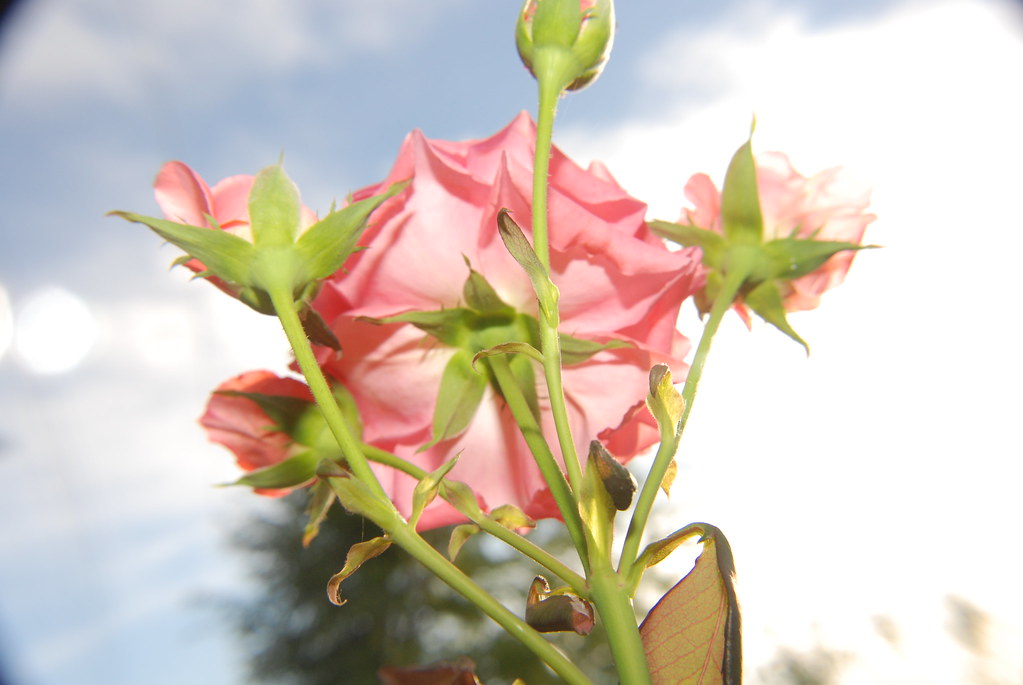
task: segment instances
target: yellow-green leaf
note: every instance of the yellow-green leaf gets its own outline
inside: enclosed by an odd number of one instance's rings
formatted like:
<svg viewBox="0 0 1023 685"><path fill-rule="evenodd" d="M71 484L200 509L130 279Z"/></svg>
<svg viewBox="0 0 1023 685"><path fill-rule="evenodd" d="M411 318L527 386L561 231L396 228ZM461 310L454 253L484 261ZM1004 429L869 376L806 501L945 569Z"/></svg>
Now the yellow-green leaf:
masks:
<svg viewBox="0 0 1023 685"><path fill-rule="evenodd" d="M364 562L381 554L388 549L391 544L391 540L385 536L380 536L364 542L357 543L350 548L347 556L345 566L328 581L327 590L328 598L334 605L341 606L347 602L340 596L340 586L341 582L356 572Z"/></svg>

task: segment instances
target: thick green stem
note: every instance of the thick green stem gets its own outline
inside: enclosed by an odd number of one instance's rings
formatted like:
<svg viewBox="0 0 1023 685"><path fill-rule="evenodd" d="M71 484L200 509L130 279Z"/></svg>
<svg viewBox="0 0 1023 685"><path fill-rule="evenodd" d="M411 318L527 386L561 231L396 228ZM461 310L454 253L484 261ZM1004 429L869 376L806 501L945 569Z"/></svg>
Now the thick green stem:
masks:
<svg viewBox="0 0 1023 685"><path fill-rule="evenodd" d="M525 537L487 517L477 517L469 516L470 520L484 531L499 539L545 568L563 580L580 596L587 597L589 592L585 579L544 549ZM391 453L369 445L363 444L363 450L367 457L372 461L390 466L420 480L428 475L426 470Z"/></svg>
<svg viewBox="0 0 1023 685"><path fill-rule="evenodd" d="M619 570L624 576L628 575L637 558L640 544L658 490L677 449L679 441L687 423L711 344L723 318L732 305L739 290L747 278L747 270L738 266L726 276L716 297L699 342L682 391L684 406L680 420L672 435L671 428L662 426L662 441L636 504L628 530L619 564Z"/></svg>
<svg viewBox="0 0 1023 685"><path fill-rule="evenodd" d="M551 450L543 436L541 428L531 410L517 383L506 360L498 354L486 360L492 371L504 398L553 496L584 566L589 565L582 523L575 500Z"/></svg>
<svg viewBox="0 0 1023 685"><path fill-rule="evenodd" d="M608 560L595 561L593 570L590 575L591 596L607 633L612 655L622 685L649 685L651 681L649 670L631 599L626 589L624 579L614 572Z"/></svg>
<svg viewBox="0 0 1023 685"><path fill-rule="evenodd" d="M270 290L270 298L304 376L329 428L334 436L352 473L393 509L393 505L370 466L358 442L353 436L317 362L310 343L301 324L289 289L280 287Z"/></svg>

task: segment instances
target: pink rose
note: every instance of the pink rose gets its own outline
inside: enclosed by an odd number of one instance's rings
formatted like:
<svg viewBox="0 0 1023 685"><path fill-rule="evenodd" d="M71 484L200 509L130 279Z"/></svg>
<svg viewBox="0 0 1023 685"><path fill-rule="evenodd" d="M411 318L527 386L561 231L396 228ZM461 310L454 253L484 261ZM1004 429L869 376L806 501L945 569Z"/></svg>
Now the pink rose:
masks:
<svg viewBox="0 0 1023 685"><path fill-rule="evenodd" d="M224 391L232 391L299 398L312 402L312 396L306 384L294 379L279 377L268 371L249 371L220 384L211 396L200 422L206 430L210 440L223 445L234 453L239 466L247 472L281 463L293 454L292 439L286 434L274 428L273 421L253 400L243 397L218 394ZM256 492L273 496L287 494L288 490L269 490L263 489Z"/></svg>
<svg viewBox="0 0 1023 685"><path fill-rule="evenodd" d="M358 191L354 199L370 196L393 182L411 178L408 188L379 207L360 244L368 246L348 263L348 273L326 281L314 306L341 340L344 355L322 354L324 369L346 385L358 404L364 426L364 440L432 471L460 451L461 457L450 477L468 483L489 507L513 503L535 518L557 517L557 509L502 398L489 386L471 423L462 433L419 452L430 439L441 373L456 351L409 324L374 325L358 317L380 318L416 311L433 311L464 306L463 286L470 273L465 260L488 281L502 300L519 312L536 315L536 298L522 268L510 257L496 229L496 215L505 206L528 234L535 127L528 115L522 114L492 138L465 142L429 140L416 130L406 138L390 176L381 184ZM645 227L645 205L627 195L598 163L584 170L555 149L550 165L550 239L552 279L560 290L561 332L577 338L598 341L623 340L631 346L603 351L564 370L564 384L576 448L584 457L589 441L598 437L624 462L657 442L656 429L644 406L650 366L663 361L682 377L688 342L675 328L680 305L701 283L696 251L669 252ZM402 512L408 515L414 480L389 468L374 466L384 486ZM436 501L421 518L420 528L432 528L464 519L444 502ZM544 434L558 453L540 368L535 366Z"/></svg>
<svg viewBox="0 0 1023 685"><path fill-rule="evenodd" d="M764 241L793 236L860 244L866 226L877 217L865 211L870 201L868 190L855 186L841 168L828 169L808 178L798 173L783 153L767 152L756 156L758 193L764 222ZM855 255L855 251L847 250L835 255L814 272L793 280L779 282L785 310L790 312L813 309L819 304L820 296L827 290L841 283ZM687 182L684 193L693 207L685 209L679 222L721 232L721 195L711 179L706 174L696 174ZM749 324L749 315L743 305L736 308Z"/></svg>

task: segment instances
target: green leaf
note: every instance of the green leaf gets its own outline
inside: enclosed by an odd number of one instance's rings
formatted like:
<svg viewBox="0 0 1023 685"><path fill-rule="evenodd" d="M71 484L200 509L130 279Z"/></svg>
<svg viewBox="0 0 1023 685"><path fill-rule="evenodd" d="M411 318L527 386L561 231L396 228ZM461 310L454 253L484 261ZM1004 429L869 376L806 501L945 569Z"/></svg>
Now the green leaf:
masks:
<svg viewBox="0 0 1023 685"><path fill-rule="evenodd" d="M390 502L377 497L365 484L348 474L333 476L329 476L321 470L318 475L327 479L342 505L349 512L367 518L384 530L390 529L398 525L403 525L403 522ZM321 462L328 466L334 462ZM334 470L341 470L334 464Z"/></svg>
<svg viewBox="0 0 1023 685"><path fill-rule="evenodd" d="M530 280L536 293L541 314L555 326L558 320L557 305L559 295L546 270L520 228L511 218L507 209L501 209L498 215L498 226L500 235L511 256L522 266Z"/></svg>
<svg viewBox="0 0 1023 685"><path fill-rule="evenodd" d="M745 294L743 298L746 305L765 321L773 325L794 340L803 346L807 354L809 354L809 348L806 342L796 333L787 320L783 301L778 287L773 281L764 281Z"/></svg>
<svg viewBox="0 0 1023 685"><path fill-rule="evenodd" d="M421 447L419 451L425 450L440 442L460 435L470 424L482 400L487 384L486 376L474 371L470 354L464 350L456 350L447 364L442 376L433 421L433 436L430 442Z"/></svg>
<svg viewBox="0 0 1023 685"><path fill-rule="evenodd" d="M864 246L854 243L835 241L822 241L811 239L783 238L767 242L763 248L771 262L774 279L789 280L801 277L811 273L822 266L826 261L839 252L871 248L875 246Z"/></svg>
<svg viewBox="0 0 1023 685"><path fill-rule="evenodd" d="M295 241L300 223L301 203L298 189L284 171L281 164L265 167L256 176L249 196L248 205L254 244L260 247L291 246Z"/></svg>
<svg viewBox="0 0 1023 685"><path fill-rule="evenodd" d="M522 528L536 528L537 522L516 506L511 504L506 504L495 508L487 517L505 528L512 530L518 530Z"/></svg>
<svg viewBox="0 0 1023 685"><path fill-rule="evenodd" d="M697 522L674 534L688 538L700 533L703 550L692 571L659 600L641 624L640 631L653 685L677 685L681 683L699 683L703 685L739 685L741 681L741 622L734 583L734 563L730 547L723 534L716 527Z"/></svg>
<svg viewBox="0 0 1023 685"><path fill-rule="evenodd" d="M669 367L663 364L659 364L652 367L649 377L649 393L646 399L648 408L660 427L662 433L676 434L679 428L679 424L685 405L681 394L675 389Z"/></svg>
<svg viewBox="0 0 1023 685"><path fill-rule="evenodd" d="M763 219L760 206L755 162L752 152L751 136L735 153L727 170L721 196L721 215L724 234L728 242L735 244L760 244L763 238Z"/></svg>
<svg viewBox="0 0 1023 685"><path fill-rule="evenodd" d="M237 480L231 485L242 485L262 489L282 489L294 487L312 480L316 475L317 466L320 460L312 451L307 451L291 457L277 464L250 472Z"/></svg>
<svg viewBox="0 0 1023 685"><path fill-rule="evenodd" d="M299 237L296 246L306 270L308 279L315 280L325 278L337 272L352 253L367 224L368 218L384 201L402 191L409 183L392 184L384 193L355 202L340 210L332 212L312 226Z"/></svg>
<svg viewBox="0 0 1023 685"><path fill-rule="evenodd" d="M227 282L242 285L254 285L251 281L251 268L256 252L253 244L226 231L188 225L157 218L144 216L128 212L117 211L109 213L132 222L144 224L163 238L186 252L192 257L201 261L209 272Z"/></svg>
<svg viewBox="0 0 1023 685"><path fill-rule="evenodd" d="M656 235L687 247L700 247L703 253L702 258L703 265L718 269L721 265L721 257L724 251L726 243L724 237L716 231L700 228L696 226L659 221L652 221L647 224Z"/></svg>
<svg viewBox="0 0 1023 685"><path fill-rule="evenodd" d="M347 601L340 596L340 583L352 575L368 560L380 555L390 547L392 541L386 536L379 536L367 541L355 544L350 548L346 558L346 562L342 570L332 576L327 585L327 592L329 600L335 605L340 606L344 605Z"/></svg>
<svg viewBox="0 0 1023 685"><path fill-rule="evenodd" d="M425 509L436 497L441 486L441 482L456 464L459 454L454 457L437 469L419 480L413 491L412 511L409 520L409 525L414 527Z"/></svg>
<svg viewBox="0 0 1023 685"><path fill-rule="evenodd" d="M478 525L469 523L459 525L453 528L449 539L448 550L448 556L451 561L455 561L458 554L469 538L481 531Z"/></svg>
<svg viewBox="0 0 1023 685"><path fill-rule="evenodd" d="M578 338L565 334L559 334L563 366L571 366L586 361L596 354L604 350L628 348L635 346L627 341L614 339L604 343Z"/></svg>

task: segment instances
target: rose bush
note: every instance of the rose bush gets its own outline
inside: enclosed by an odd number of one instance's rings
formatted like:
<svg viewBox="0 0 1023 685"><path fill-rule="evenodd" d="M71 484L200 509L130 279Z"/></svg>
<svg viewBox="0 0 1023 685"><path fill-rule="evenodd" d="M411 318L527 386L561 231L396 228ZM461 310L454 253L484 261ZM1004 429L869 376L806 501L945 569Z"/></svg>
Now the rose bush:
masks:
<svg viewBox="0 0 1023 685"><path fill-rule="evenodd" d="M794 169L786 155L778 152L769 152L756 155L757 185L764 225L764 240L793 237L852 243L860 243L867 225L877 217L865 211L870 202L870 192L852 181L842 168L832 168L810 177L803 176ZM810 274L780 283L784 309L789 312L815 309L824 292L842 282L855 256L855 251L843 251L833 256ZM721 194L709 176L701 173L691 177L684 189L685 196L692 206L683 210L679 223L722 232L721 217ZM740 304L738 312L749 324L749 315Z"/></svg>
<svg viewBox="0 0 1023 685"><path fill-rule="evenodd" d="M366 320L457 308L465 304L464 286L472 268L484 277L501 301L518 313L535 316L537 304L528 278L503 245L497 230L496 214L504 206L528 234L535 125L524 113L494 137L468 142L431 141L418 131L409 135L387 180L353 194L355 200L379 193L380 188L410 178L410 185L379 207L361 242L366 248L351 259L345 272L327 280L313 306L339 337L344 355L321 349L322 368L351 391L361 414L364 441L390 451L431 471L458 453L462 457L449 477L469 484L489 507L513 503L535 518L557 516L556 507L499 391L490 385L466 429L429 447L440 384L446 365L458 349L408 323L382 323ZM688 341L675 329L680 303L702 284L695 250L670 251L645 227L645 205L627 195L599 163L583 170L555 149L550 166L550 238L552 279L560 290L561 332L575 338L601 342L623 341L627 346L604 350L564 370L564 384L576 448L585 456L588 442L597 436L624 462L656 442L656 430L643 405L651 365L667 362L681 378ZM400 510L408 515L415 480L390 468L373 467ZM419 528L435 527L464 519L440 499L425 512ZM539 413L544 434L555 445L548 400L538 388Z"/></svg>

